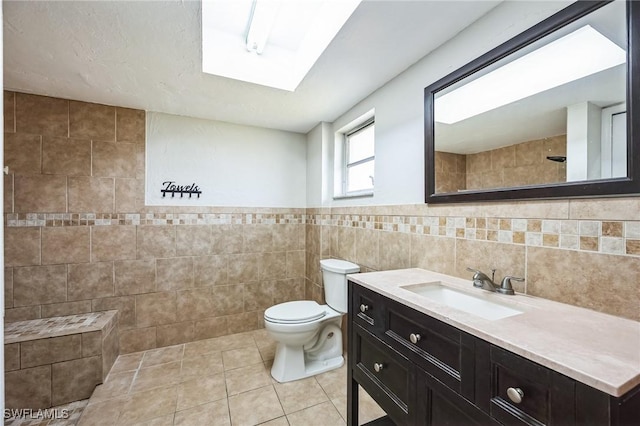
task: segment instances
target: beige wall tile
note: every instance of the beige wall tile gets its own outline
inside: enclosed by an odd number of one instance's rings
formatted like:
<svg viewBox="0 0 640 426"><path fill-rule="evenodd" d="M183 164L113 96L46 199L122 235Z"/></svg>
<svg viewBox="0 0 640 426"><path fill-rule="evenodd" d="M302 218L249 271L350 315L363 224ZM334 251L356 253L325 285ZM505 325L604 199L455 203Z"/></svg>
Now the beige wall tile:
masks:
<svg viewBox="0 0 640 426"><path fill-rule="evenodd" d="M41 212L67 212L67 178L63 176L39 175L31 176L14 176L14 212L34 213Z"/></svg>
<svg viewBox="0 0 640 426"><path fill-rule="evenodd" d="M228 256L228 280L230 284L238 284L257 280L259 276L259 272L258 267L260 258L258 253L250 253L248 254L233 254Z"/></svg>
<svg viewBox="0 0 640 426"><path fill-rule="evenodd" d="M93 331L95 332L81 333L82 357L88 357L101 355L102 349L102 331Z"/></svg>
<svg viewBox="0 0 640 426"><path fill-rule="evenodd" d="M156 291L156 268L154 259L147 260L132 260L118 261L114 262L115 282L115 295L127 295L154 292Z"/></svg>
<svg viewBox="0 0 640 426"><path fill-rule="evenodd" d="M4 133L4 165L9 168L9 173L20 175L40 174L42 170L41 157L42 143L40 135L27 134L21 133Z"/></svg>
<svg viewBox="0 0 640 426"><path fill-rule="evenodd" d="M216 317L214 318L209 318L195 321L193 340L199 340L223 336L229 334L227 319L227 317Z"/></svg>
<svg viewBox="0 0 640 426"><path fill-rule="evenodd" d="M102 377L103 381L109 373L120 353L118 327L113 327L102 339Z"/></svg>
<svg viewBox="0 0 640 426"><path fill-rule="evenodd" d="M211 244L211 227L208 225L185 225L176 227L176 254L179 256L201 256L210 254Z"/></svg>
<svg viewBox="0 0 640 426"><path fill-rule="evenodd" d="M379 236L380 232L368 229L362 229L358 228L356 231L356 255L355 260L357 264L375 269L379 269L379 261L378 257L379 251Z"/></svg>
<svg viewBox="0 0 640 426"><path fill-rule="evenodd" d="M84 139L72 139L57 137L50 137L46 136L43 138L42 161L42 174L49 174L75 176L91 176L91 141Z"/></svg>
<svg viewBox="0 0 640 426"><path fill-rule="evenodd" d="M4 271L4 307L9 308L13 307L13 269L5 266Z"/></svg>
<svg viewBox="0 0 640 426"><path fill-rule="evenodd" d="M136 304L136 324L138 328L146 327L150 326L167 324L176 322L176 292L158 292L138 295L135 296Z"/></svg>
<svg viewBox="0 0 640 426"><path fill-rule="evenodd" d="M39 265L41 262L40 254L41 236L41 231L39 227L23 227L17 228L9 227L5 227L4 232L4 252L5 266L20 266Z"/></svg>
<svg viewBox="0 0 640 426"><path fill-rule="evenodd" d="M122 296L120 297L113 297L96 299L92 300L92 311L96 312L108 310L118 310L118 327L120 331L130 329L135 327L135 300L134 296ZM154 342L155 340L155 333L154 335Z"/></svg>
<svg viewBox="0 0 640 426"><path fill-rule="evenodd" d="M272 227L272 234L273 250L276 251L299 250L305 248L304 244L305 232L305 225L297 224L280 224ZM318 245L319 243L319 234L318 236Z"/></svg>
<svg viewBox="0 0 640 426"><path fill-rule="evenodd" d="M636 320L640 320L640 293L637 288L630 290L628 281L619 277L640 277L640 263L637 258L566 250L561 251L543 248L529 247L527 255L527 293L533 295ZM580 274L567 273L567 265L580 265Z"/></svg>
<svg viewBox="0 0 640 426"><path fill-rule="evenodd" d="M69 136L75 138L85 138L104 141L115 141L115 107L92 103L73 101L69 101Z"/></svg>
<svg viewBox="0 0 640 426"><path fill-rule="evenodd" d="M254 252L268 252L273 250L273 244L272 229L273 225L265 225L258 224L254 225L245 225L243 228L243 252L247 253Z"/></svg>
<svg viewBox="0 0 640 426"><path fill-rule="evenodd" d="M68 182L69 212L85 212L110 213L114 211L114 197L115 193L114 180L110 178L74 177L69 177Z"/></svg>
<svg viewBox="0 0 640 426"><path fill-rule="evenodd" d="M190 321L183 322L166 325L157 326L157 343L158 347L174 345L189 342L194 340L194 322Z"/></svg>
<svg viewBox="0 0 640 426"><path fill-rule="evenodd" d="M42 227L42 264L79 263L90 262L90 235L89 227L83 226L74 226L70 227Z"/></svg>
<svg viewBox="0 0 640 426"><path fill-rule="evenodd" d="M5 213L14 213L14 189L13 191L14 183L14 175L12 174L2 176L4 185L3 192L4 199L3 204Z"/></svg>
<svg viewBox="0 0 640 426"><path fill-rule="evenodd" d="M68 302L49 304L42 305L42 317L45 318L78 314L83 313L92 312L91 304L91 300L84 300L82 301Z"/></svg>
<svg viewBox="0 0 640 426"><path fill-rule="evenodd" d="M266 309L274 305L275 281L258 281L260 282L245 283L244 286L243 302L244 300L244 311L253 311Z"/></svg>
<svg viewBox="0 0 640 426"><path fill-rule="evenodd" d="M176 252L175 235L176 231L174 226L163 226L147 225L147 226L137 226L137 259L160 258L166 258L175 256Z"/></svg>
<svg viewBox="0 0 640 426"><path fill-rule="evenodd" d="M332 254L337 257L343 259L347 259L356 260L356 228L338 227L337 229L337 241L336 239L337 246L332 247Z"/></svg>
<svg viewBox="0 0 640 426"><path fill-rule="evenodd" d="M156 327L148 327L146 328L134 329L122 331L119 332L120 337L120 341L119 345L121 354L126 354L151 349L156 347Z"/></svg>
<svg viewBox="0 0 640 426"><path fill-rule="evenodd" d="M66 265L53 265L51 266L38 266L14 268L14 306L16 307L50 303L62 302L66 301L67 289L67 269Z"/></svg>
<svg viewBox="0 0 640 426"><path fill-rule="evenodd" d="M60 136L64 137L68 136L69 110L69 101L55 98L20 93L16 93L16 131L21 133L44 134L50 136Z"/></svg>
<svg viewBox="0 0 640 426"><path fill-rule="evenodd" d="M640 197L628 197L626 198L591 199L569 200L569 214L571 219L593 219L613 221L620 220L640 220Z"/></svg>
<svg viewBox="0 0 640 426"><path fill-rule="evenodd" d="M256 312L248 312L246 313L241 313L228 316L228 327L230 333L238 333L255 330L259 328L259 318L264 318Z"/></svg>
<svg viewBox="0 0 640 426"><path fill-rule="evenodd" d="M243 244L242 225L211 225L211 254L240 253L242 252Z"/></svg>
<svg viewBox="0 0 640 426"><path fill-rule="evenodd" d="M261 280L278 279L287 278L287 252L271 252L269 253L260 253L259 270L259 279ZM292 264L291 268L299 268L300 264L293 264L296 259L295 256L290 256Z"/></svg>
<svg viewBox="0 0 640 426"><path fill-rule="evenodd" d="M411 235L407 233L389 232L379 232L379 267L381 270L406 268L410 266L411 258Z"/></svg>
<svg viewBox="0 0 640 426"><path fill-rule="evenodd" d="M176 257L165 259L156 259L156 283L158 291L180 290L190 288L194 286L194 276L193 259L190 257Z"/></svg>
<svg viewBox="0 0 640 426"><path fill-rule="evenodd" d="M210 315L213 316L221 316L225 315L238 314L243 312L243 285L231 285L227 286L217 286L212 289L212 296L213 306ZM232 327L231 322L228 322L229 327Z"/></svg>
<svg viewBox="0 0 640 426"><path fill-rule="evenodd" d="M114 295L113 266L113 262L104 262L100 263L78 264L72 264L68 265L68 285L67 296L69 301L91 299L109 297Z"/></svg>
<svg viewBox="0 0 640 426"><path fill-rule="evenodd" d="M276 280L274 285L275 285L273 297L273 303L276 304L290 301L301 300L305 298L305 278L297 278L293 279Z"/></svg>
<svg viewBox="0 0 640 426"><path fill-rule="evenodd" d="M10 408L21 409L30 408L34 409L47 408L52 406L51 391L51 366L41 366L32 368L13 371L5 373L5 388L12 390L5 393L5 408Z"/></svg>
<svg viewBox="0 0 640 426"><path fill-rule="evenodd" d="M116 109L116 140L119 142L128 142L145 144L145 111L118 107Z"/></svg>
<svg viewBox="0 0 640 426"><path fill-rule="evenodd" d="M4 91L3 96L4 130L6 132L15 132L15 92Z"/></svg>
<svg viewBox="0 0 640 426"><path fill-rule="evenodd" d="M8 323L12 322L28 320L41 318L41 308L40 304L35 306L32 306L13 308L5 310L5 322Z"/></svg>
<svg viewBox="0 0 640 426"><path fill-rule="evenodd" d="M305 273L305 251L287 251L286 254L286 264L287 278L291 278L304 277Z"/></svg>
<svg viewBox="0 0 640 426"><path fill-rule="evenodd" d="M194 268L194 286L197 287L219 285L224 285L228 284L227 264L227 255L215 255L213 256L198 256L193 258Z"/></svg>
<svg viewBox="0 0 640 426"><path fill-rule="evenodd" d="M136 227L132 225L120 225L116 226L91 226L91 261L96 262L114 260L136 259Z"/></svg>
<svg viewBox="0 0 640 426"><path fill-rule="evenodd" d="M410 266L426 269L452 275L455 270L455 239L425 235L419 235L413 234L411 237L411 255Z"/></svg>
<svg viewBox="0 0 640 426"><path fill-rule="evenodd" d="M82 357L82 339L80 334L74 334L72 335L27 341L21 343L20 351L21 367L27 368L80 358Z"/></svg>
<svg viewBox="0 0 640 426"><path fill-rule="evenodd" d="M136 145L127 143L110 143L98 141L92 143L92 160L91 160L93 176L128 178L136 178Z"/></svg>
<svg viewBox="0 0 640 426"><path fill-rule="evenodd" d="M13 344L4 344L4 365L5 371L11 371L20 369L20 343L15 343Z"/></svg>
<svg viewBox="0 0 640 426"><path fill-rule="evenodd" d="M93 357L84 358L58 363L51 366L51 376L52 404L55 406L70 402L89 398L98 384L102 383L102 359L98 356Z"/></svg>
<svg viewBox="0 0 640 426"><path fill-rule="evenodd" d="M179 291L177 293L177 321L195 320L220 315L214 311L213 297L212 294L211 287L206 287L202 288ZM218 288L216 288L216 292L219 292Z"/></svg>
<svg viewBox="0 0 640 426"><path fill-rule="evenodd" d="M140 197L144 198L144 194L142 181L135 179L123 179L117 178L115 181L115 211L119 213L128 213L137 211L136 199Z"/></svg>

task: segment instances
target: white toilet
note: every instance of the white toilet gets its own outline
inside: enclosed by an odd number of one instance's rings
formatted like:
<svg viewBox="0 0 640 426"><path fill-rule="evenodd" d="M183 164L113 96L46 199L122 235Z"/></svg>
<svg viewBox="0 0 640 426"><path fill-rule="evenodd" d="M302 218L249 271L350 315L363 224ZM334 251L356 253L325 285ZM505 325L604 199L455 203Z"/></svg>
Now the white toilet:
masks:
<svg viewBox="0 0 640 426"><path fill-rule="evenodd" d="M348 308L346 274L359 272L359 266L350 262L334 259L325 259L320 261L325 295L327 305L320 305L314 301L295 301L282 303L269 308L264 313L265 328L278 343L271 372L272 377L279 382L286 382L308 377L343 366L341 321Z"/></svg>

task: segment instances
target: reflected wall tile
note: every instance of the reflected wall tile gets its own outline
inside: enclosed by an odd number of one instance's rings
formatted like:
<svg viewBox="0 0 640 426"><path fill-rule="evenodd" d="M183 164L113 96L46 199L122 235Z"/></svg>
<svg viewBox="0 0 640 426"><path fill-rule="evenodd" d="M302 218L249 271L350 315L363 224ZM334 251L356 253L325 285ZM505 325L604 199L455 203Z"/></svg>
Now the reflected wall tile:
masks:
<svg viewBox="0 0 640 426"><path fill-rule="evenodd" d="M49 174L75 176L91 176L91 141L83 139L72 139L57 137L52 137L44 136L42 146L42 174Z"/></svg>
<svg viewBox="0 0 640 426"><path fill-rule="evenodd" d="M637 258L632 257L564 250L560 257L557 250L531 247L528 251L527 258L527 293L532 295L554 300L640 321L640 291L629 291L629 282L619 277L635 277L640 276L640 263ZM567 272L567 265L580 265L580 274L573 274Z"/></svg>
<svg viewBox="0 0 640 426"><path fill-rule="evenodd" d="M115 107L99 104L75 101L69 101L69 136L75 138L84 138L105 141L115 141Z"/></svg>
<svg viewBox="0 0 640 426"><path fill-rule="evenodd" d="M114 260L136 259L136 227L132 225L119 225L117 226L91 226L91 261L96 262Z"/></svg>
<svg viewBox="0 0 640 426"><path fill-rule="evenodd" d="M41 261L41 229L38 227L5 227L4 232L4 259L5 266L20 266L39 265Z"/></svg>
<svg viewBox="0 0 640 426"><path fill-rule="evenodd" d="M83 226L77 226L73 227L42 227L42 264L79 263L89 262L90 246L90 242L89 227Z"/></svg>
<svg viewBox="0 0 640 426"><path fill-rule="evenodd" d="M21 175L40 174L42 170L41 155L42 144L40 135L27 134L21 133L4 133L4 166L9 168L9 173Z"/></svg>
<svg viewBox="0 0 640 426"><path fill-rule="evenodd" d="M115 196L114 179L110 178L74 177L69 177L68 182L69 188L68 192L69 202L69 212L86 212L109 213L114 212L114 200Z"/></svg>
<svg viewBox="0 0 640 426"><path fill-rule="evenodd" d="M34 213L41 212L67 212L67 176L38 175L31 176L14 176L14 212Z"/></svg>
<svg viewBox="0 0 640 426"><path fill-rule="evenodd" d="M411 236L411 248L410 267L414 267L421 268L447 274L453 275L455 270L455 239L449 238L438 237L427 235L417 235L415 234Z"/></svg>
<svg viewBox="0 0 640 426"><path fill-rule="evenodd" d="M14 307L61 302L66 301L67 291L67 269L66 265L53 265L51 266L38 266L14 268L13 284L14 286Z"/></svg>
<svg viewBox="0 0 640 426"><path fill-rule="evenodd" d="M411 256L410 257L411 241L411 234L395 232L379 232L379 267L381 270L406 268L410 266Z"/></svg>
<svg viewBox="0 0 640 426"><path fill-rule="evenodd" d="M102 263L72 264L68 265L68 285L67 296L69 301L92 299L114 296L113 262L104 262Z"/></svg>
<svg viewBox="0 0 640 426"><path fill-rule="evenodd" d="M16 117L16 131L21 133L44 134L51 136L60 136L64 137L68 136L69 110L69 101L67 100L35 95L20 93L16 93L15 107Z"/></svg>

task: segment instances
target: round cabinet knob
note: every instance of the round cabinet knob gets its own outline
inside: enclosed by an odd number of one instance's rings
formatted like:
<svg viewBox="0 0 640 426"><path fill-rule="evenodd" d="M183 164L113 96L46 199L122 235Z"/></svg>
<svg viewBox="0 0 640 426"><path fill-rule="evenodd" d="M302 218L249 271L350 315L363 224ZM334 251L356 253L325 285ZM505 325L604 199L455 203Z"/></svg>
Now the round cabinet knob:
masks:
<svg viewBox="0 0 640 426"><path fill-rule="evenodd" d="M379 372L383 370L383 364L381 363L374 363L373 367L374 367L375 372Z"/></svg>
<svg viewBox="0 0 640 426"><path fill-rule="evenodd" d="M409 341L410 339L411 343L416 344L421 340L421 338L420 334L417 334L411 333L409 337Z"/></svg>
<svg viewBox="0 0 640 426"><path fill-rule="evenodd" d="M507 390L507 395L511 401L517 404L521 403L524 397L524 392L521 390L523 389L510 387Z"/></svg>
<svg viewBox="0 0 640 426"><path fill-rule="evenodd" d="M360 311L364 313L365 312L369 310L369 306L365 304L361 304L360 307Z"/></svg>

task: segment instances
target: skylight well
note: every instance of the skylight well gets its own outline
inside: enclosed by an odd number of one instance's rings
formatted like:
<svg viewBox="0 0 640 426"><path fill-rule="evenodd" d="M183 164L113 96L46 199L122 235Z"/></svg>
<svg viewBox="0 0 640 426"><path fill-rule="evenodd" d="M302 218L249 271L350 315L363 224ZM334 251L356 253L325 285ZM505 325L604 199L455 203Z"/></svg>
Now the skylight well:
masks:
<svg viewBox="0 0 640 426"><path fill-rule="evenodd" d="M626 62L626 51L621 48L588 24L568 34L496 69L475 80L437 98L437 106L435 112L435 122L452 124L522 99L616 66ZM502 90L494 90L498 86ZM547 65L554 64L553 68Z"/></svg>
<svg viewBox="0 0 640 426"><path fill-rule="evenodd" d="M203 72L285 90L294 91L362 0L202 0L202 16Z"/></svg>

